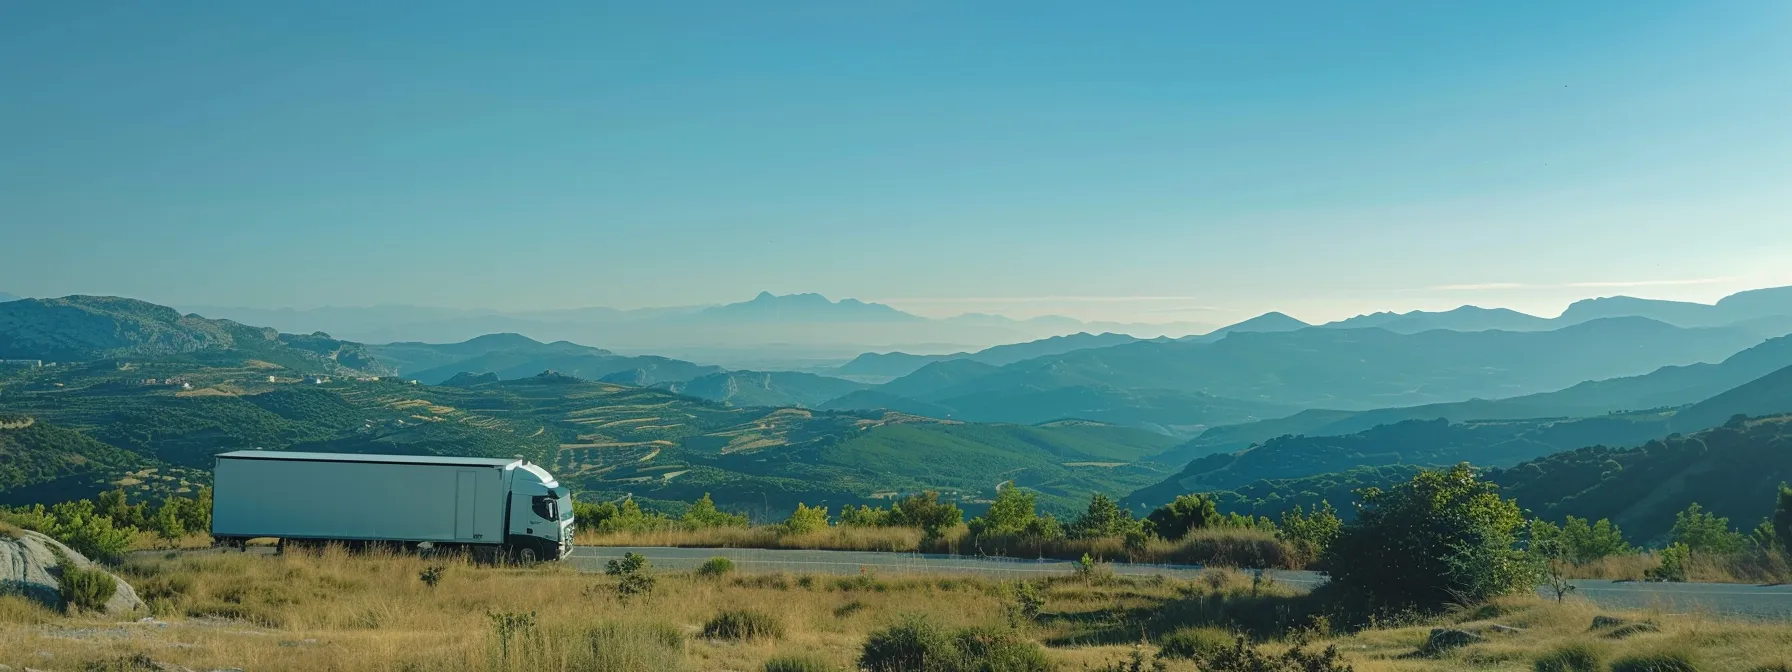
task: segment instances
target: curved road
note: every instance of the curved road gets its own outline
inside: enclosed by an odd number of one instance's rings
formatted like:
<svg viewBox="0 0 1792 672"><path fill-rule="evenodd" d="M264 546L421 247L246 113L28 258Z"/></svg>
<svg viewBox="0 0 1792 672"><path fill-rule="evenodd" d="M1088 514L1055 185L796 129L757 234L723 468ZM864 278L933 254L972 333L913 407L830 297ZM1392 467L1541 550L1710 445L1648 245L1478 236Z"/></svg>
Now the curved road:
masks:
<svg viewBox="0 0 1792 672"><path fill-rule="evenodd" d="M1009 578L1021 578L1072 573L1075 562L1064 560L1037 560L878 552L715 548L627 547L579 546L566 561L585 571L600 571L606 561L632 551L646 556L658 567L690 570L713 556L731 558L740 571L832 574L960 573ZM1665 613L1701 612L1755 618L1792 620L1792 585L1764 586L1737 584L1615 582L1606 580L1575 580L1576 593L1603 607L1632 610L1658 610ZM1117 574L1192 576L1202 568L1194 565L1153 565L1117 563L1111 565ZM1278 582L1310 588L1326 581L1323 575L1307 571L1268 570L1264 573Z"/></svg>

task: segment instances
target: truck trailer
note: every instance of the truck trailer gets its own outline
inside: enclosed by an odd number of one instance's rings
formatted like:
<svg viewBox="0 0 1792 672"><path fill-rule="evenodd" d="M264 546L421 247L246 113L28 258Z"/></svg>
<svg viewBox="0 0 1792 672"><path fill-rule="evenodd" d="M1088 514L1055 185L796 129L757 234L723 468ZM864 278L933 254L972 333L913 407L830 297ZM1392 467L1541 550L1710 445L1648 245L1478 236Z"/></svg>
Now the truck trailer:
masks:
<svg viewBox="0 0 1792 672"><path fill-rule="evenodd" d="M572 502L568 490L544 469L521 459L400 455L376 455L246 450L217 454L214 471L212 535L219 544L241 544L252 538L276 538L283 542L385 543L440 550L463 549L484 560L506 557L522 562L563 558L571 551L573 532Z"/></svg>

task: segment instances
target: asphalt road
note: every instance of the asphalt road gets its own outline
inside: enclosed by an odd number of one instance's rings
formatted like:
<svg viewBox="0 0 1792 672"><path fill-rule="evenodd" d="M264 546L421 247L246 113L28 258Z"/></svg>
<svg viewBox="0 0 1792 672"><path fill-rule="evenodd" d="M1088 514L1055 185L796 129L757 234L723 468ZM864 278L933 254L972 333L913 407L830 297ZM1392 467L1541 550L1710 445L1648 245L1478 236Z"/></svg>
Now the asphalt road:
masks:
<svg viewBox="0 0 1792 672"><path fill-rule="evenodd" d="M606 561L631 551L646 555L657 568L690 569L713 557L727 557L735 562L737 571L831 574L856 574L862 571L885 575L912 573L957 573L1016 579L1072 573L1074 561L968 557L927 554L805 550L719 549L652 547L607 547L577 546L567 561L586 571L600 571ZM1604 607L1631 610L1656 610L1666 613L1708 613L1755 618L1792 620L1792 585L1763 586L1736 584L1616 582L1603 580L1577 580L1575 594ZM1117 574L1192 576L1202 568L1194 565L1150 565L1117 563L1112 566ZM1310 588L1326 581L1322 574L1305 571L1268 570L1264 573L1278 582Z"/></svg>

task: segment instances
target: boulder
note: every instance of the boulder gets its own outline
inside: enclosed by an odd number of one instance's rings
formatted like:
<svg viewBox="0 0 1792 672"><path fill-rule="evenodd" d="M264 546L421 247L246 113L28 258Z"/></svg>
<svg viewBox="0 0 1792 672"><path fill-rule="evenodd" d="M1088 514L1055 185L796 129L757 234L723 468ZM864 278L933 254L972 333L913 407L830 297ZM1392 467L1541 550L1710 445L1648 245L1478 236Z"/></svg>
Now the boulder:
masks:
<svg viewBox="0 0 1792 672"><path fill-rule="evenodd" d="M1483 637L1474 633L1457 629L1437 628L1430 631L1428 638L1420 649L1420 653L1427 655L1432 655L1483 641Z"/></svg>
<svg viewBox="0 0 1792 672"><path fill-rule="evenodd" d="M1626 619L1603 615L1597 615L1593 617L1589 630L1593 630L1621 626L1630 622Z"/></svg>
<svg viewBox="0 0 1792 672"><path fill-rule="evenodd" d="M93 568L95 564L77 552L41 533L20 530L10 531L0 538L0 593L18 593L56 609L64 608L57 579L61 571L61 563L65 561L79 568ZM117 590L104 607L108 614L123 614L146 607L128 584L114 575L117 580Z"/></svg>

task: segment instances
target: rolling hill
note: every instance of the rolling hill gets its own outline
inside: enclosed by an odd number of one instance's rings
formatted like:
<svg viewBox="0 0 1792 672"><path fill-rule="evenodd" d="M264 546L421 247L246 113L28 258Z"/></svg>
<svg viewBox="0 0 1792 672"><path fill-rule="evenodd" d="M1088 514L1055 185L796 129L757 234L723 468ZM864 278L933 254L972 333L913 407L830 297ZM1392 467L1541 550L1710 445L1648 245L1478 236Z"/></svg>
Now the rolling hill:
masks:
<svg viewBox="0 0 1792 672"><path fill-rule="evenodd" d="M1735 326L1751 330L1765 337L1792 334L1792 286L1744 291L1730 295L1713 304L1645 299L1623 296L1588 299L1574 302L1557 318L1544 318L1502 308L1484 308L1467 305L1448 311L1377 312L1324 324L1329 328L1380 328L1399 333L1414 333L1435 329L1462 331L1502 330L1511 331L1547 331L1598 319L1626 317L1642 317L1682 327Z"/></svg>
<svg viewBox="0 0 1792 672"><path fill-rule="evenodd" d="M1412 465L1441 466L1466 461L1482 466L1506 466L1583 446L1634 446L1671 433L1702 431L1741 416L1792 413L1792 370L1789 366L1688 407L1574 418L1453 422L1442 419L1401 421L1349 434L1328 436L1279 436L1234 453L1217 453L1194 459L1167 481L1133 493L1128 500L1151 505L1186 492L1233 490L1264 479L1292 479L1368 466Z"/></svg>
<svg viewBox="0 0 1792 672"><path fill-rule="evenodd" d="M323 333L305 335L280 333L272 329L251 327L226 320L213 320L194 315L183 315L170 308L131 299L90 296L72 296L55 299L28 299L0 303L0 359L38 359L58 362L186 356L197 361L224 360L241 362L253 360L307 372L379 374L391 370L373 357L359 344L336 340Z"/></svg>
<svg viewBox="0 0 1792 672"><path fill-rule="evenodd" d="M973 353L958 353L946 355L916 355L900 352L862 354L851 361L831 371L834 375L884 379L906 376L929 364L946 361L968 361L988 365L992 368L1037 357L1059 354L1082 349L1105 347L1143 340L1129 335L1112 333L1092 334L1085 332L1048 338L1023 343L995 346Z"/></svg>
<svg viewBox="0 0 1792 672"><path fill-rule="evenodd" d="M1780 415L1730 423L1694 434L1672 435L1631 449L1595 446L1554 454L1490 473L1488 479L1502 486L1502 494L1512 497L1541 517L1557 520L1570 515L1591 519L1610 518L1636 543L1658 542L1671 530L1675 514L1696 502L1715 515L1729 518L1733 527L1748 530L1772 512L1776 487L1792 479L1792 416Z"/></svg>
<svg viewBox="0 0 1792 672"><path fill-rule="evenodd" d="M866 385L842 379L797 372L728 371L708 374L678 382L658 383L654 386L677 393L738 406L784 406L813 407L845 394L864 389Z"/></svg>
<svg viewBox="0 0 1792 672"><path fill-rule="evenodd" d="M1774 338L1715 363L1697 363L1684 366L1666 366L1644 375L1584 382L1562 390L1494 400L1480 400L1360 411L1308 410L1285 417L1211 429L1172 451L1165 461L1185 460L1217 452L1230 452L1282 435L1327 436L1354 433L1379 425L1409 420L1442 418L1457 422L1470 420L1581 417L1620 411L1682 406L1697 403L1792 364L1792 337ZM1726 417L1700 419L1701 426L1715 426ZM1777 411L1750 408L1733 411L1758 414Z"/></svg>

